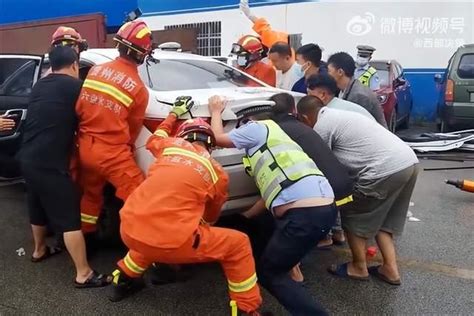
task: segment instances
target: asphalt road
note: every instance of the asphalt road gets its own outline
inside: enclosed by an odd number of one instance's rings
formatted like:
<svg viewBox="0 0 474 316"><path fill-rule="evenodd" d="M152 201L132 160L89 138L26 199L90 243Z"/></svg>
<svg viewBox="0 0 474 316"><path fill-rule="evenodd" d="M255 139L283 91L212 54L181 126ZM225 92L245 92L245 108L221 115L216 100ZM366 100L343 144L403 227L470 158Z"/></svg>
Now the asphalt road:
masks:
<svg viewBox="0 0 474 316"><path fill-rule="evenodd" d="M414 204L410 209L419 222L407 222L404 235L397 240L402 272L402 286L393 288L374 279L369 282L360 282L335 278L326 272L326 267L335 262L344 262L348 256L347 248L340 247L330 251L314 251L304 260L302 268L310 291L333 315L389 315L440 314L472 315L474 307L474 195L443 184L444 179L474 178L474 169L470 170L427 171L421 172L412 200ZM196 269L194 278L187 282L157 287L150 285L139 294L119 303L110 303L106 297L106 289L77 290L72 287L73 267L67 255L63 254L38 264L30 263L32 244L28 223L24 192L21 185L0 188L0 315L51 314L64 314L185 315L229 315L225 278L217 265L203 265ZM111 272L120 254L117 249L105 249L92 259L92 265L101 272ZM422 167L471 166L474 162L422 161ZM272 297L264 293L265 309L273 311L277 315L285 315L284 311ZM26 256L18 256L16 250L22 247L26 250Z"/></svg>

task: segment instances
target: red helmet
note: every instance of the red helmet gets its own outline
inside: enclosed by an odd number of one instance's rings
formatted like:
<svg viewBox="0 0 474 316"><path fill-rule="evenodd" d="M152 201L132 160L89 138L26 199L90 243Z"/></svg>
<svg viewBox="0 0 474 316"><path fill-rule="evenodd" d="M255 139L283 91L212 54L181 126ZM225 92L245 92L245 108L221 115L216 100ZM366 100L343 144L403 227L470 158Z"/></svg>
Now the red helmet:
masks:
<svg viewBox="0 0 474 316"><path fill-rule="evenodd" d="M117 34L115 35L114 40L119 43L124 45L138 53L142 55L147 55L151 53L152 49L152 33L144 21L135 20L130 22L125 23L119 30Z"/></svg>
<svg viewBox="0 0 474 316"><path fill-rule="evenodd" d="M201 141L205 143L210 147L214 146L216 142L215 137L210 125L202 118L193 118L195 119L190 119L181 124L176 133L176 136L184 139L191 142L196 141Z"/></svg>
<svg viewBox="0 0 474 316"><path fill-rule="evenodd" d="M52 38L51 45L55 46L58 45L66 46L67 45L77 45L80 52L88 49L87 41L82 38L79 32L78 32L73 28L65 26L61 26L53 33Z"/></svg>
<svg viewBox="0 0 474 316"><path fill-rule="evenodd" d="M241 38L240 39L237 43L233 44L232 50L232 54L233 53L238 55L246 53L251 54L259 54L263 53L264 49L263 45L261 41L257 36L250 35L246 35Z"/></svg>

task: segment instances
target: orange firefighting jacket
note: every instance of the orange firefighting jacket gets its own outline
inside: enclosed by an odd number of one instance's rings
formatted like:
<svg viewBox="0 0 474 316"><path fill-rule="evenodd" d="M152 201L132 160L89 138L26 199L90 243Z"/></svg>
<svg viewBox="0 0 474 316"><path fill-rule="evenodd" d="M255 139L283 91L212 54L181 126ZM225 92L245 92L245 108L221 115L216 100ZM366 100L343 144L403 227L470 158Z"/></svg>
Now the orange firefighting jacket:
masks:
<svg viewBox="0 0 474 316"><path fill-rule="evenodd" d="M263 45L270 49L275 43L280 42L288 43L288 33L284 32L276 31L271 28L271 26L265 18L258 18L254 23L253 30L259 35ZM294 59L295 53L292 48L292 55Z"/></svg>
<svg viewBox="0 0 474 316"><path fill-rule="evenodd" d="M79 121L79 135L86 134L109 144L128 144L133 145L142 127L145 111L148 104L148 91L139 76L136 64L120 57L113 61L93 67L90 71L85 81L76 105L76 111Z"/></svg>
<svg viewBox="0 0 474 316"><path fill-rule="evenodd" d="M275 87L276 85L276 72L273 66L265 63L261 61L257 61L251 65L247 68L241 70L252 76L266 83L271 86Z"/></svg>
<svg viewBox="0 0 474 316"><path fill-rule="evenodd" d="M136 240L157 248L170 249L178 248L191 238L200 224L204 222L215 222L218 218L222 207L227 198L228 176L221 166L213 159L205 148L191 143L181 138L168 137L177 118L171 114L158 128L148 141L147 148L156 158L149 171L147 179L140 185L128 199L120 212L121 220L121 230Z"/></svg>

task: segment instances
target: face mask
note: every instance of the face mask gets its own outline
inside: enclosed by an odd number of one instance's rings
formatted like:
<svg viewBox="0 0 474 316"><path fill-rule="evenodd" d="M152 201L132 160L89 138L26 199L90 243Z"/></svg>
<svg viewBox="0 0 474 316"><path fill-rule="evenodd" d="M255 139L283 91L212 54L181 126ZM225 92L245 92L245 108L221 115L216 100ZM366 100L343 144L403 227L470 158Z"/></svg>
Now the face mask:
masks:
<svg viewBox="0 0 474 316"><path fill-rule="evenodd" d="M370 58L366 57L357 56L356 61L356 65L360 67L363 67L369 63L369 59Z"/></svg>
<svg viewBox="0 0 474 316"><path fill-rule="evenodd" d="M295 63L295 68L294 70L298 77L303 77L304 75L304 73L302 69L302 65Z"/></svg>
<svg viewBox="0 0 474 316"><path fill-rule="evenodd" d="M244 56L238 56L237 59L237 64L241 67L246 67L247 65L247 58Z"/></svg>
<svg viewBox="0 0 474 316"><path fill-rule="evenodd" d="M298 76L303 77L304 77L306 72L310 67L311 66L309 66L305 68L306 63L305 63L302 65L298 64L298 66L299 66L297 70Z"/></svg>

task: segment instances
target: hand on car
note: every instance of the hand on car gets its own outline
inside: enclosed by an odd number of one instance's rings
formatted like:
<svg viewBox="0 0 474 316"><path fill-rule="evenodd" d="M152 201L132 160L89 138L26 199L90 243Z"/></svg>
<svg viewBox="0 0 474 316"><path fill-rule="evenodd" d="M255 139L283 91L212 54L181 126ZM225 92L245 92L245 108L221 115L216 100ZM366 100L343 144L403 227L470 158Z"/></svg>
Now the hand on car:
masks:
<svg viewBox="0 0 474 316"><path fill-rule="evenodd" d="M15 126L15 121L4 117L2 116L0 116L0 132L12 130Z"/></svg>
<svg viewBox="0 0 474 316"><path fill-rule="evenodd" d="M179 96L181 97L177 97L175 101L172 109L170 112L175 114L178 118L190 111L194 105L194 101L193 101L191 96Z"/></svg>
<svg viewBox="0 0 474 316"><path fill-rule="evenodd" d="M210 115L218 113L219 114L223 112L226 106L226 100L220 96L212 96L209 100L208 102L209 112L212 114Z"/></svg>

